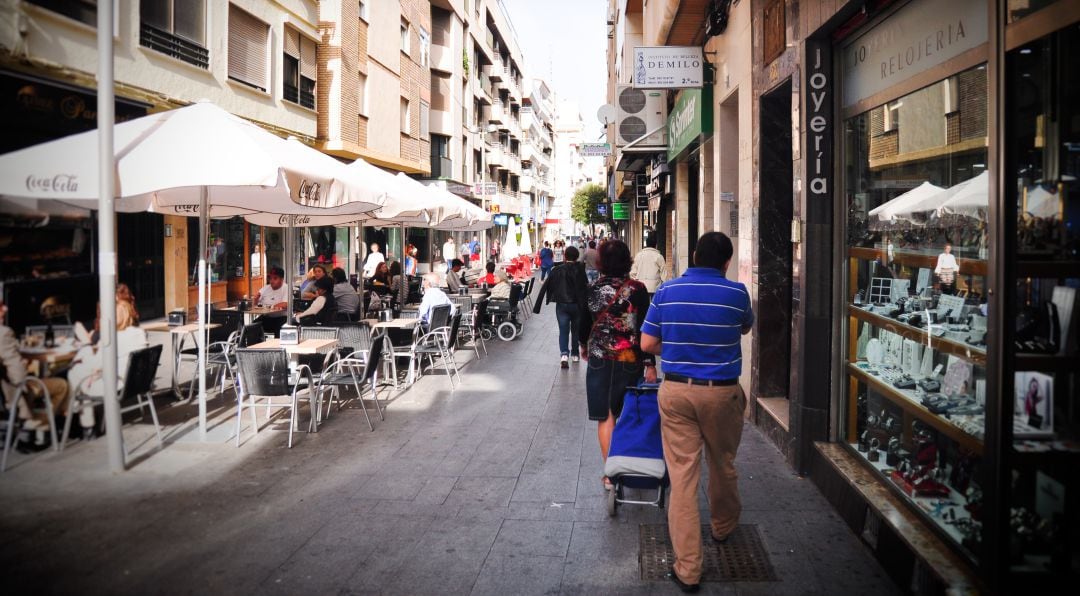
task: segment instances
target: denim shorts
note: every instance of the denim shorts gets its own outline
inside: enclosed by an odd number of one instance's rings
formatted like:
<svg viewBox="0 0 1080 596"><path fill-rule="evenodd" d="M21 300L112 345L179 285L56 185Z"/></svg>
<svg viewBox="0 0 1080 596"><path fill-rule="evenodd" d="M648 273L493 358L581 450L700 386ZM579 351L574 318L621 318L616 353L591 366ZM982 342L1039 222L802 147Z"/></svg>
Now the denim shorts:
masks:
<svg viewBox="0 0 1080 596"><path fill-rule="evenodd" d="M608 413L617 418L621 412L626 387L637 385L643 373L642 364L607 360L589 356L586 384L589 420L601 421L608 418Z"/></svg>

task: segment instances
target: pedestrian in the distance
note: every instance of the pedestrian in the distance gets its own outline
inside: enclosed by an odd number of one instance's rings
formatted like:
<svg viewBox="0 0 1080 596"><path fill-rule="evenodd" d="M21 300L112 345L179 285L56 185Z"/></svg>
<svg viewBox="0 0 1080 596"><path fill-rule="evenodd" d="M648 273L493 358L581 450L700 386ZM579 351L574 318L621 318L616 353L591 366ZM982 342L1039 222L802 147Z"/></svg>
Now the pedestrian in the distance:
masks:
<svg viewBox="0 0 1080 596"><path fill-rule="evenodd" d="M563 264L565 260L565 253L564 242L561 240L556 240L553 245L552 252L553 250L553 267L557 267Z"/></svg>
<svg viewBox="0 0 1080 596"><path fill-rule="evenodd" d="M559 332L560 366L564 369L568 369L571 356L576 363L580 346L578 329L581 313L586 309L586 297L587 281L583 267L577 261L578 251L572 247L566 251L567 263L553 270L541 287L533 308L534 313L539 313L545 297L548 303L555 303Z"/></svg>
<svg viewBox="0 0 1080 596"><path fill-rule="evenodd" d="M599 264L600 276L587 290L587 307L581 317L582 357L589 358L586 382L589 418L598 422L598 439L602 457L606 460L616 419L621 412L625 387L637 385L643 374L648 383L656 380L656 371L653 356L641 350L641 327L649 307L648 293L640 282L627 278L632 263L629 250L623 241L611 240L602 244L599 250ZM606 489L611 490L612 486L609 479L602 475L602 481ZM567 253L576 248L568 247Z"/></svg>
<svg viewBox="0 0 1080 596"><path fill-rule="evenodd" d="M456 247L453 237L452 236L447 238L442 247L442 255L447 265L448 270L452 265L452 261L457 258Z"/></svg>
<svg viewBox="0 0 1080 596"><path fill-rule="evenodd" d="M630 273L630 278L643 282L651 297L660 285L670 277L669 267L665 258L656 248L657 240L655 234L650 234L645 241L645 247L635 256L633 266Z"/></svg>
<svg viewBox="0 0 1080 596"><path fill-rule="evenodd" d="M541 278L541 282L546 279L552 268L554 255L549 242L545 241L543 246L540 250L538 254L540 260Z"/></svg>
<svg viewBox="0 0 1080 596"><path fill-rule="evenodd" d="M582 255L582 261L585 267L587 277L590 283L594 283L599 276L598 263L598 257L597 244L595 240L590 240L587 244Z"/></svg>
<svg viewBox="0 0 1080 596"><path fill-rule="evenodd" d="M665 375L658 394L664 455L671 481L668 525L676 560L668 576L685 592L697 591L702 571L702 543L697 496L703 447L709 464L708 495L712 541L722 544L737 526L741 509L734 462L741 437L746 398L738 382L741 372L741 335L750 332L753 321L750 299L745 285L725 277L733 252L732 241L721 232L708 232L698 240L693 256L694 265L679 278L665 283L655 294L642 330L642 350L658 355Z"/></svg>

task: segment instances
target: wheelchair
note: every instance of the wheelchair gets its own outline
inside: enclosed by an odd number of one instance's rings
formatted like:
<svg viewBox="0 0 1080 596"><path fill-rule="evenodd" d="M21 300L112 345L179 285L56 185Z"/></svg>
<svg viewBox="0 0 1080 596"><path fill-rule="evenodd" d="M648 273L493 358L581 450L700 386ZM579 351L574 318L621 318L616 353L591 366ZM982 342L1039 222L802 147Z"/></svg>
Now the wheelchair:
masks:
<svg viewBox="0 0 1080 596"><path fill-rule="evenodd" d="M512 284L510 299L488 299L483 317L484 322L481 331L481 335L485 341L497 337L504 341L511 341L517 338L523 332L523 325L518 318L518 305L522 296L522 287L518 284Z"/></svg>

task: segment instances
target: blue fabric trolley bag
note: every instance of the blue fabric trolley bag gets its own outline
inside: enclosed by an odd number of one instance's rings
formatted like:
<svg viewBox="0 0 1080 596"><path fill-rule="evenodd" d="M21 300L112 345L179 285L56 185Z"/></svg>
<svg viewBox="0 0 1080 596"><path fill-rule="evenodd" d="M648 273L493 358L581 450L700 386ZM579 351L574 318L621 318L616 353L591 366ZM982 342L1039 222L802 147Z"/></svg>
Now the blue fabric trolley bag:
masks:
<svg viewBox="0 0 1080 596"><path fill-rule="evenodd" d="M613 486L608 495L608 511L610 515L615 515L618 504L641 504L663 508L665 489L668 484L666 465L664 460L657 395L659 384L641 384L635 387L627 387L622 411L616 422L604 471L611 481ZM626 493L627 488L646 490L656 490L656 496L653 500L628 499Z"/></svg>

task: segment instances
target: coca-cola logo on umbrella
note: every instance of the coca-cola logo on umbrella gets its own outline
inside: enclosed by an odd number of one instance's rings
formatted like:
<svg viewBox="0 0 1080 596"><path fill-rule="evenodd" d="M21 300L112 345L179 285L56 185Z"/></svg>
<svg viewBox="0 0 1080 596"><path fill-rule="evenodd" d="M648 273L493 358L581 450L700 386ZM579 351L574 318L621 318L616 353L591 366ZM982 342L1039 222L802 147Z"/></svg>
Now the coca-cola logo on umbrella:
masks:
<svg viewBox="0 0 1080 596"><path fill-rule="evenodd" d="M57 192L74 193L78 191L78 185L77 176L70 174L57 174L52 176L41 176L29 175L26 179L26 187L28 191L43 192Z"/></svg>

